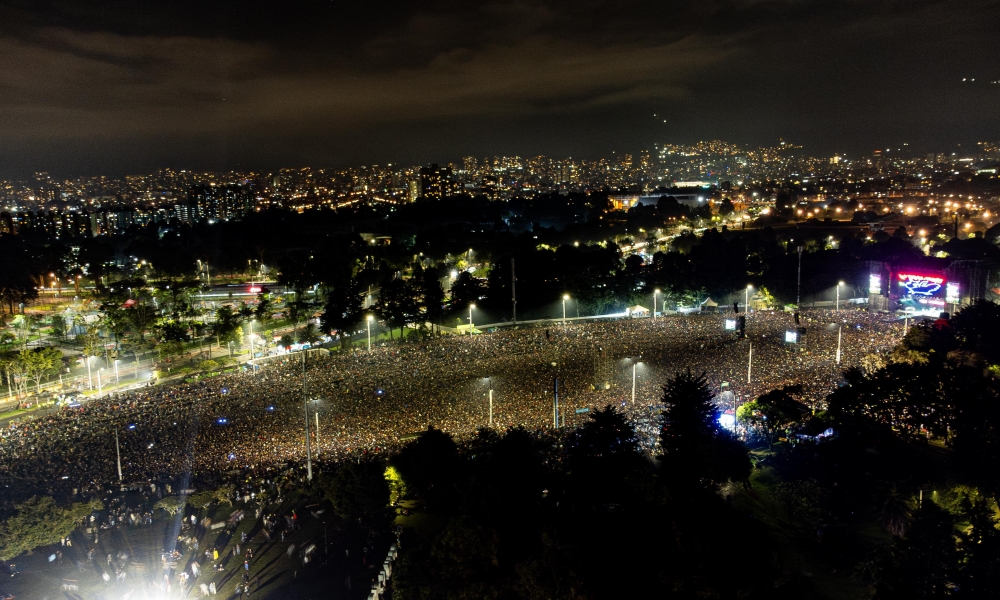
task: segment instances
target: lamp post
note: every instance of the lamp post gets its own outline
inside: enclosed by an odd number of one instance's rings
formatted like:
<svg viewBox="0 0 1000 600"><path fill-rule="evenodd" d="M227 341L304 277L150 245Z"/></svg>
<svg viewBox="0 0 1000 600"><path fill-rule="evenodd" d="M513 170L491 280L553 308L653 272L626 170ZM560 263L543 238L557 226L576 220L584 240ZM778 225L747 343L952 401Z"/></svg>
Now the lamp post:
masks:
<svg viewBox="0 0 1000 600"><path fill-rule="evenodd" d="M753 286L748 284L746 289L745 292L745 314L749 314L750 309L749 304L749 291L753 289Z"/></svg>
<svg viewBox="0 0 1000 600"><path fill-rule="evenodd" d="M116 448L117 464L117 469L119 477L119 482L122 483L123 479L120 454L120 447L119 445L118 430L116 426L115 433Z"/></svg>
<svg viewBox="0 0 1000 600"><path fill-rule="evenodd" d="M320 443L320 432L319 425L318 410L314 411L315 423L315 433L316 439L317 451L319 451Z"/></svg>
<svg viewBox="0 0 1000 600"><path fill-rule="evenodd" d="M565 329L566 323L566 302L569 298L569 294L564 294L562 298L562 305L563 321L563 325Z"/></svg>
<svg viewBox="0 0 1000 600"><path fill-rule="evenodd" d="M90 364L91 360L91 356L88 354L85 361L86 363L88 375L88 386L91 391L93 390L93 382L91 372L91 366Z"/></svg>
<svg viewBox="0 0 1000 600"><path fill-rule="evenodd" d="M103 394L102 388L101 371L103 369L98 369L97 373L98 385L98 397L101 397Z"/></svg>
<svg viewBox="0 0 1000 600"><path fill-rule="evenodd" d="M838 334L836 356L836 364L840 365L841 359L841 344L842 330L842 326L838 326Z"/></svg>
<svg viewBox="0 0 1000 600"><path fill-rule="evenodd" d="M371 348L371 337L370 326L373 319L373 315L368 315L366 321L367 325L368 349L370 352Z"/></svg>
<svg viewBox="0 0 1000 600"><path fill-rule="evenodd" d="M116 385L120 385L118 366L118 359L114 359L114 368L116 380Z"/></svg>
<svg viewBox="0 0 1000 600"><path fill-rule="evenodd" d="M635 402L636 390L637 370L637 366L640 362L636 360L633 360L632 377L631 402L633 405Z"/></svg>
<svg viewBox="0 0 1000 600"><path fill-rule="evenodd" d="M310 441L310 436L308 414L308 405L306 363L306 351L302 351L302 373L304 420L305 430L305 438L307 454L307 480L311 482L313 477L312 474L312 457Z"/></svg>
<svg viewBox="0 0 1000 600"><path fill-rule="evenodd" d="M658 289L654 289L653 315L654 320L656 318L657 310L656 311L657 305L657 296L660 292L660 290Z"/></svg>
<svg viewBox="0 0 1000 600"><path fill-rule="evenodd" d="M492 378L488 376L488 386L489 384L488 392L489 412L488 423L490 427L492 427L493 415L493 399Z"/></svg>
<svg viewBox="0 0 1000 600"><path fill-rule="evenodd" d="M837 285L836 292L835 311L839 313L839 292L840 288L844 285L844 281L839 281Z"/></svg>
<svg viewBox="0 0 1000 600"><path fill-rule="evenodd" d="M475 304L471 303L469 306L469 316L468 318L470 327L469 331L469 335L472 335L473 323L473 309L475 308Z"/></svg>

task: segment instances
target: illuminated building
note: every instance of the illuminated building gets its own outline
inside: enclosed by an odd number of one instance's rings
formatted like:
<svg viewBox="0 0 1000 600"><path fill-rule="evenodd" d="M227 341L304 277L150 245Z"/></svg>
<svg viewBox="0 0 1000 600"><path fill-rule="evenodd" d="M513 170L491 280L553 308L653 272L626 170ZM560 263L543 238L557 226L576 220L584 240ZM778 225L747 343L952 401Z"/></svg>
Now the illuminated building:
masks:
<svg viewBox="0 0 1000 600"><path fill-rule="evenodd" d="M421 198L440 199L453 193L452 170L450 167L433 164L431 166L420 169L420 178Z"/></svg>
<svg viewBox="0 0 1000 600"><path fill-rule="evenodd" d="M192 209L196 220L209 220L216 221L236 219L253 210L254 206L254 197L249 187L241 185L230 184L221 186L209 185L192 186L188 191L188 204Z"/></svg>

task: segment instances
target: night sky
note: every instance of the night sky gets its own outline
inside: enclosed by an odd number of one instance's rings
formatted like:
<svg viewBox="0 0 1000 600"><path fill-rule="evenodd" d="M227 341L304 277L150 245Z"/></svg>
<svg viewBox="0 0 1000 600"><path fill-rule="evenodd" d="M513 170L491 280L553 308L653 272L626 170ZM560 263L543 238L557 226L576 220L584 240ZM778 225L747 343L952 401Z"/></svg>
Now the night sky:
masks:
<svg viewBox="0 0 1000 600"><path fill-rule="evenodd" d="M721 139L754 146L774 144L780 137L801 144L809 154L859 153L908 143L913 152L952 151L979 141L1000 141L1000 82L1000 38L1000 2L982 0L698 1L378 2L137 2L0 2L0 179L45 170L59 176L140 173L162 167L210 169L446 162L466 155L537 154L591 158L652 148L653 144Z"/></svg>

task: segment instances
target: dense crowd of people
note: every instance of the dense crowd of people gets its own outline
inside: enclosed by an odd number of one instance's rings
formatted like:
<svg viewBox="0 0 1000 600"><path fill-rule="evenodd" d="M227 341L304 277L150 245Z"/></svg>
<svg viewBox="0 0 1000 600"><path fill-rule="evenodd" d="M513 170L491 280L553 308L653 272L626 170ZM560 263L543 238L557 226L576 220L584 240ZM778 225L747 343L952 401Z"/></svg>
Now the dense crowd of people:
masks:
<svg viewBox="0 0 1000 600"><path fill-rule="evenodd" d="M803 386L802 401L817 405L839 382L841 371L871 353L888 350L903 334L901 323L890 316L858 311L805 311L797 327L791 314L761 311L748 314L745 340L723 326L728 314L648 318L565 325L555 321L547 328L506 329L479 335L403 343L348 353L314 351L261 361L256 368L190 383L158 386L101 398L34 420L11 423L0 434L0 481L9 504L35 494L59 495L118 484L118 451L124 483L159 482L185 487L194 481L212 481L222 472L302 460L306 454L305 424L308 417L312 457L332 461L362 453L391 451L409 436L433 426L461 437L489 424L492 388L492 424L499 429L517 425L536 430L554 427L554 382L558 378L560 426L572 427L588 417L585 412L612 403L646 425L661 403L659 385L673 373L686 369L706 373L715 391L729 389L741 403L777 387L792 384ZM800 327L806 331L797 343L785 342L785 332ZM835 364L840 332L841 365Z"/></svg>

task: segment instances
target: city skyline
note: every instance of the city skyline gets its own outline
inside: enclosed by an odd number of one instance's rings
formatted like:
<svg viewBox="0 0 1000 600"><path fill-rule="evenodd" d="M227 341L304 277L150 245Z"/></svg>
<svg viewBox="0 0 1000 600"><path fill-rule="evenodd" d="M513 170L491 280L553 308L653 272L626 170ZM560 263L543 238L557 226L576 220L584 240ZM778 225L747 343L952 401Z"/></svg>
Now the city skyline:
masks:
<svg viewBox="0 0 1000 600"><path fill-rule="evenodd" d="M345 165L446 162L465 155L544 155L589 158L651 146L660 139L692 144L699 138L738 139L751 146L769 146L780 138L793 140L814 154L861 154L906 143L920 152L939 152L1000 137L997 97L1000 92L1000 55L994 35L998 18L988 1L909 4L740 2L576 6L560 3L417 6L402 2L377 11L309 4L288 7L168 4L121 10L77 4L5 4L0 8L5 86L0 96L0 178L23 177L40 170L66 174L147 172L168 164L198 170L271 169L290 164Z"/></svg>

